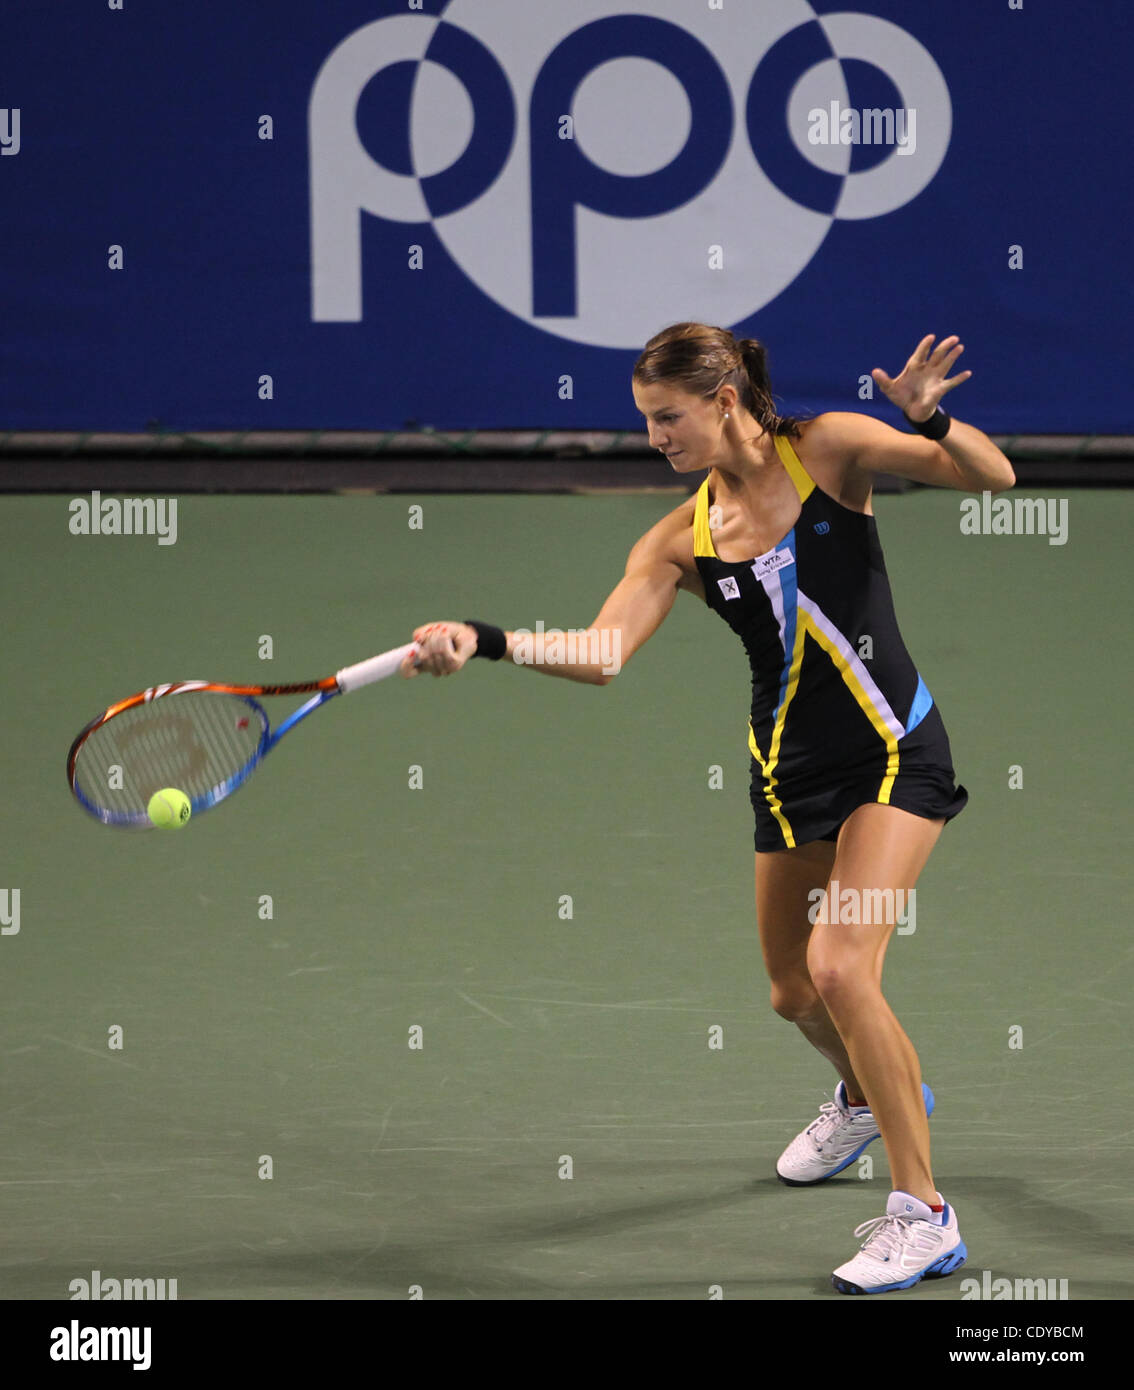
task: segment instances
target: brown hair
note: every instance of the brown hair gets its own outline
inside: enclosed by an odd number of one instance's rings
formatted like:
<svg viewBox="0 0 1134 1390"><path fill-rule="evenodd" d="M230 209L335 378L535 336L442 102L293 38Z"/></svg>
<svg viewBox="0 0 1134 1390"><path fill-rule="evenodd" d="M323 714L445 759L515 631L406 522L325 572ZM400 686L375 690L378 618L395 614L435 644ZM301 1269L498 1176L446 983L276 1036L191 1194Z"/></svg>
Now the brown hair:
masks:
<svg viewBox="0 0 1134 1390"><path fill-rule="evenodd" d="M775 409L767 369L767 354L764 345L752 338L737 340L729 329L689 322L671 325L651 338L635 364L633 378L643 383L674 382L691 394L710 400L724 384L734 385L741 403L768 434L798 436L800 421L797 417L779 415Z"/></svg>

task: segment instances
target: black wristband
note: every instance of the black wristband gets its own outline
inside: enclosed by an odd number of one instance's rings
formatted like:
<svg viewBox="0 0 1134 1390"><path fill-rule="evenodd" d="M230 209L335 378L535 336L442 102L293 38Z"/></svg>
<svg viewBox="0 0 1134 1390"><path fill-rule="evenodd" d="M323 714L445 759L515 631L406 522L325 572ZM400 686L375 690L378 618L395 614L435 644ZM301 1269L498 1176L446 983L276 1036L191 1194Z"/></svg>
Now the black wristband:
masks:
<svg viewBox="0 0 1134 1390"><path fill-rule="evenodd" d="M474 629L477 635L477 648L473 655L499 661L506 653L507 643L505 631L498 627L472 620L465 620L466 624Z"/></svg>
<svg viewBox="0 0 1134 1390"><path fill-rule="evenodd" d="M924 421L916 421L903 411L904 417L911 428L923 436L935 441L943 438L948 432L952 418L938 405L934 414Z"/></svg>

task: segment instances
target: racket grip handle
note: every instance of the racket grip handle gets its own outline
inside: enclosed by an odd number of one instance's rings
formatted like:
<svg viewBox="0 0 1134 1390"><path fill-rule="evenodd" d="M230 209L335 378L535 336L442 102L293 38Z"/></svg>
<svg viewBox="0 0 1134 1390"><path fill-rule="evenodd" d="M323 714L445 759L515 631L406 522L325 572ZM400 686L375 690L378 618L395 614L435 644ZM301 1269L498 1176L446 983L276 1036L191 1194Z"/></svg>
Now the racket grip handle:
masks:
<svg viewBox="0 0 1134 1390"><path fill-rule="evenodd" d="M336 681L341 692L347 693L395 674L408 653L420 650L419 645L414 641L356 664L344 668L336 673Z"/></svg>

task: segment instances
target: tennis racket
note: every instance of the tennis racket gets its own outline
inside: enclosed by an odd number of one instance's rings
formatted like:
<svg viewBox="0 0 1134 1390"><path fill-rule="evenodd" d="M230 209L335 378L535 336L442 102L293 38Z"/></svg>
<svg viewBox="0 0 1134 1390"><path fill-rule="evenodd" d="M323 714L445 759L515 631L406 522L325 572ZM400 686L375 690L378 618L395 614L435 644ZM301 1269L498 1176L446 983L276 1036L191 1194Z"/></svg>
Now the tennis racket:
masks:
<svg viewBox="0 0 1134 1390"><path fill-rule="evenodd" d="M322 680L288 685L233 685L196 680L154 686L115 703L89 723L76 737L67 756L67 776L72 791L82 807L106 825L128 828L153 828L146 811L152 795L163 788L179 788L188 797L193 815L212 808L237 790L285 735L326 701L393 675L409 652L421 649L413 642L345 668ZM260 698L312 695L273 731Z"/></svg>

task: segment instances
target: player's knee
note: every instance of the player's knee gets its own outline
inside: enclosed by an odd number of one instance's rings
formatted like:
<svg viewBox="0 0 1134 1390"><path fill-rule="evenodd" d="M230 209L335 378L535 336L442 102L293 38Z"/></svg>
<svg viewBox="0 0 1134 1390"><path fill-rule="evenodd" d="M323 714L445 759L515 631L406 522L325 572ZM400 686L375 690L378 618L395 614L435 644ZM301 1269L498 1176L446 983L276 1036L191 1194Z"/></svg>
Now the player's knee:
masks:
<svg viewBox="0 0 1134 1390"><path fill-rule="evenodd" d="M773 981L771 987L771 1004L774 1011L781 1017L790 1022L798 1022L807 1018L813 1013L819 1001L817 993L811 982L805 979L794 978L783 981Z"/></svg>
<svg viewBox="0 0 1134 1390"><path fill-rule="evenodd" d="M835 1010L846 1001L857 998L867 991L875 989L867 963L852 956L839 955L817 959L809 964L811 979L817 994L829 1011Z"/></svg>
<svg viewBox="0 0 1134 1390"><path fill-rule="evenodd" d="M833 963L815 967L812 977L817 994L827 1006L837 1001L845 988L845 971L838 965Z"/></svg>

